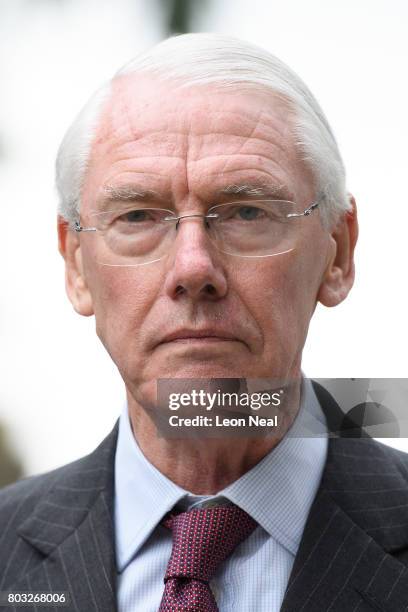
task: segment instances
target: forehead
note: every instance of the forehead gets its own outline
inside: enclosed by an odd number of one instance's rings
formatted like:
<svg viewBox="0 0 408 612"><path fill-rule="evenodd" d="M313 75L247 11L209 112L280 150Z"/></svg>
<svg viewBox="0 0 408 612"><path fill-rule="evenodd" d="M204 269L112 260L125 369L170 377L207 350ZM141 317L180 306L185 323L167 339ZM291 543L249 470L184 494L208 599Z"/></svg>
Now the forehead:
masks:
<svg viewBox="0 0 408 612"><path fill-rule="evenodd" d="M146 189L170 191L182 198L188 189L199 189L204 196L206 188L222 189L223 185L242 182L283 184L293 193L302 184L310 182L310 176L299 156L293 136L294 114L288 103L271 92L255 90L240 90L239 85L228 90L212 84L186 87L182 88L175 83L141 75L126 75L113 81L111 96L102 112L92 147L88 174L93 191L102 191L108 186L120 187L126 184L143 182Z"/></svg>
<svg viewBox="0 0 408 612"><path fill-rule="evenodd" d="M166 124L165 116L173 113L178 120L179 127L183 125L185 117L179 113L181 109L188 112L189 117L196 121L201 118L204 110L234 113L242 115L245 122L253 120L261 113L268 113L276 119L280 117L287 120L290 113L289 103L276 93L252 85L235 83L228 86L215 83L192 85L187 85L173 81L140 74L120 76L112 82L111 95L102 115L99 129L107 133L122 123L124 112L130 120L154 121L158 126L162 127Z"/></svg>

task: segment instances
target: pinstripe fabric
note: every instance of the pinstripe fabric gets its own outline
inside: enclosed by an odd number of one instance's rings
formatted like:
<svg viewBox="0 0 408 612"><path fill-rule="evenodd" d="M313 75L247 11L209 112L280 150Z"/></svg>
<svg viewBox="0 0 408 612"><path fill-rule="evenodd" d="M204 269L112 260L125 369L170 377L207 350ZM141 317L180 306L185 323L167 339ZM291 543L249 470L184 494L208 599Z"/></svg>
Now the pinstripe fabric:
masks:
<svg viewBox="0 0 408 612"><path fill-rule="evenodd" d="M369 439L330 439L327 460L320 488L312 505L295 560L281 608L282 612L397 612L408 611L408 456ZM61 609L67 612L116 612L116 572L112 523L113 473L117 431L116 427L92 455L50 473L21 481L0 491L0 590L71 590L71 604ZM253 584L259 590L264 589L264 580L285 571L283 558L272 568L266 555L263 559L262 572L240 573L238 563L230 569L242 581ZM331 428L335 430L342 417L338 407L322 388L315 384L315 390ZM255 539L257 548L262 548L262 530L257 529L250 537ZM248 612L258 612L247 599L242 606ZM39 612L45 608L30 606L23 608L28 612ZM9 612L13 607L0 607L1 612ZM160 563L153 562L151 567L152 573ZM146 612L142 607L136 611Z"/></svg>
<svg viewBox="0 0 408 612"><path fill-rule="evenodd" d="M24 591L68 591L71 597L70 604L62 609L67 611L112 612L116 610L115 566L113 552L112 500L113 494L113 464L118 425L92 454L74 463L42 476L23 480L2 490L0 494L0 590ZM45 610L39 606L27 606L23 610ZM13 607L0 607L9 612Z"/></svg>

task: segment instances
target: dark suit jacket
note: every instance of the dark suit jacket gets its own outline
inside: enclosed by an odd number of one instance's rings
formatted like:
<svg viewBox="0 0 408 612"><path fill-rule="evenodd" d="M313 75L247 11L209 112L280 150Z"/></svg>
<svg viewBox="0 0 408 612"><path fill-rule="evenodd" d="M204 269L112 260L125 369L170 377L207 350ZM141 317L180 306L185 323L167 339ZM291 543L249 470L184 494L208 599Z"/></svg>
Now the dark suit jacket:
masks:
<svg viewBox="0 0 408 612"><path fill-rule="evenodd" d="M408 609L408 456L369 439L331 438L322 481L309 515L282 606L282 612L368 612L374 611L397 612ZM75 462L46 474L25 479L0 491L0 591L68 591L72 595L70 604L59 609L71 612L112 612L116 610L114 540L112 519L114 458L118 428L116 424L113 430L93 453ZM342 418L340 410L326 390L314 385L332 431L339 428ZM46 609L32 606L18 609L32 611ZM0 606L0 610L9 611L14 608ZM264 568L269 572L274 572L274 568Z"/></svg>

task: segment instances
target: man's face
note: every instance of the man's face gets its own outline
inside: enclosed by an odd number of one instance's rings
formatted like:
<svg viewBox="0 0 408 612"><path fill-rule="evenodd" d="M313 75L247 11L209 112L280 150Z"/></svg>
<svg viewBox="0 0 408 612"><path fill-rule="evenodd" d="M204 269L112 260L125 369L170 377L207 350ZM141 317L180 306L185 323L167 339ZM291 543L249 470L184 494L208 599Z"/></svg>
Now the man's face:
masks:
<svg viewBox="0 0 408 612"><path fill-rule="evenodd" d="M82 233L75 256L85 280L84 297L75 307L83 314L95 313L97 333L116 364L130 392L155 393L158 378L240 377L259 378L296 376L299 372L302 350L308 327L326 271L336 249L333 237L322 226L319 213L301 220L295 248L283 255L250 259L223 254L210 243L202 218L187 219L181 222L170 252L161 261L136 267L111 267L97 263L98 241ZM97 209L106 194L106 188L134 187L138 191L155 192L145 205L175 210L178 215L194 212L205 213L211 205L240 199L239 195L219 195L230 186L258 186L278 188L284 199L294 200L302 211L317 197L312 175L299 158L292 133L293 117L285 104L269 94L218 91L213 87L198 87L179 90L172 84L128 76L115 81L112 98L102 117L93 146L83 192L81 215L83 225L92 225L91 211ZM203 337L188 337L194 331L203 332Z"/></svg>

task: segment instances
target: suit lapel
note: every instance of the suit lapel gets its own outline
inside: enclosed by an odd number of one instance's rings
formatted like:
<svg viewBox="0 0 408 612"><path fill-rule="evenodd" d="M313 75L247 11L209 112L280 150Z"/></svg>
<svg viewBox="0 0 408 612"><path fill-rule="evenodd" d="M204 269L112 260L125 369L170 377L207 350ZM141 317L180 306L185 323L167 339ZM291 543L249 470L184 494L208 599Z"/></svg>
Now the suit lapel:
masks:
<svg viewBox="0 0 408 612"><path fill-rule="evenodd" d="M81 611L114 612L116 608L116 570L114 552L114 536L112 519L114 458L118 429L117 424L112 432L92 454L61 470L52 489L36 507L30 517L21 524L17 531L21 538L36 551L24 575L15 583L6 587L10 591L67 591L70 595L70 604L63 608L68 611Z"/></svg>
<svg viewBox="0 0 408 612"><path fill-rule="evenodd" d="M289 581L282 607L282 612L309 612L316 611L347 612L375 610L386 612L396 612L408 609L408 567L397 559L408 546L408 488L406 470L392 450L369 439L330 438L327 460L319 490L311 509ZM343 414L338 407L331 406L332 412L330 422L338 434ZM327 402L322 401L322 395L317 393L325 413L328 409Z"/></svg>

